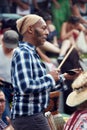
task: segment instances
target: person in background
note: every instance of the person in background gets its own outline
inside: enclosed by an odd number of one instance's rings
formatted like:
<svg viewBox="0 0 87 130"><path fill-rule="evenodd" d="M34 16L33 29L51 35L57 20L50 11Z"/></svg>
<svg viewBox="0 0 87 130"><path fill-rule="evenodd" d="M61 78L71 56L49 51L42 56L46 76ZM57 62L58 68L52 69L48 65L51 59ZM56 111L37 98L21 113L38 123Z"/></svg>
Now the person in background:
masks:
<svg viewBox="0 0 87 130"><path fill-rule="evenodd" d="M80 61L80 57L79 52L81 52L77 50L76 41L77 37L78 37L80 32L82 31L85 32L86 30L86 29L79 21L79 17L74 16L70 16L69 20L68 21L63 23L61 31L61 40L62 40L60 53L58 59L58 63L60 63L63 59L65 55L66 55L68 51L72 46L72 45L76 46L74 48L64 63L61 68L61 72L63 73L70 69L70 70L76 68L82 68L79 62ZM72 88L70 87L73 81L74 80L67 80L66 79L65 84L67 87L66 91L63 92L63 97L64 101L63 99L64 105L64 112L67 114L71 114L77 109L74 107L72 108L66 105L68 104L64 103L66 102L67 95L72 91Z"/></svg>
<svg viewBox="0 0 87 130"><path fill-rule="evenodd" d="M39 16L34 14L29 14L31 15L27 15L17 20L17 27L18 31L22 36L23 34L23 41L18 43L20 44L19 45L14 52L12 60L11 71L11 79L14 90L13 100L12 104L11 115L12 122L14 129L19 130L19 129L22 130L26 129L27 130L50 130L50 128L47 120L45 116L44 117L44 112L45 108L47 108L49 100L49 92L53 89L55 89L55 86L57 82L59 82L57 83L63 82L63 78L74 78L78 75L80 71L77 71L77 73L74 77L67 74L66 73L62 75L59 74L59 70L55 69L54 70L47 73L46 68L44 64L41 60L36 50L36 48L42 45L43 45L46 40L48 33L48 31L46 23L43 19L43 18Z"/></svg>
<svg viewBox="0 0 87 130"><path fill-rule="evenodd" d="M60 35L61 27L64 21L65 23L66 19L67 21L70 15L71 15L70 2L69 0L52 0L51 9L53 19L53 23L55 26L58 34L58 38L60 38Z"/></svg>
<svg viewBox="0 0 87 130"><path fill-rule="evenodd" d="M48 57L39 47L36 49L40 57L46 66L47 67L47 71L54 70L52 69L56 68L56 66L52 61L50 57Z"/></svg>
<svg viewBox="0 0 87 130"><path fill-rule="evenodd" d="M72 84L73 92L70 93L67 98L66 103L67 105L72 107L72 108L76 106L77 109L76 110L71 116L68 120L64 126L64 129L62 130L77 130L75 129L80 130L86 130L87 128L87 71L83 72L82 72Z"/></svg>
<svg viewBox="0 0 87 130"><path fill-rule="evenodd" d="M32 1L28 0L12 0L13 2L13 6L15 3L16 9L16 13L22 16L26 15L31 13L31 9L30 2Z"/></svg>
<svg viewBox="0 0 87 130"><path fill-rule="evenodd" d="M10 118L8 117L6 117L7 120L9 125L7 126L8 125L4 122L3 121L1 118L2 118L2 115L5 109L6 99L4 94L3 91L0 90L0 130L4 130L2 129L7 130L14 130L14 129L11 124Z"/></svg>
<svg viewBox="0 0 87 130"><path fill-rule="evenodd" d="M74 45L77 50L79 50L77 48L76 41L79 36L79 35L81 31L85 34L87 33L85 32L87 32L85 26L84 28L83 24L80 23L80 18L76 16L71 15L69 19L67 20L69 21L64 22L62 25L61 29L61 33L60 37L62 42L61 43L61 48L60 52L59 57L58 59L62 59L66 53L67 51L71 46L72 45ZM86 39L86 34L85 36Z"/></svg>
<svg viewBox="0 0 87 130"><path fill-rule="evenodd" d="M73 0L72 0L71 9L73 15L80 17L80 20L82 24L86 27L87 27L87 0L75 0L77 1Z"/></svg>
<svg viewBox="0 0 87 130"><path fill-rule="evenodd" d="M32 0L32 2L34 6L34 13L42 11L43 12L45 8L45 12L49 12L49 7L50 1L44 0Z"/></svg>
<svg viewBox="0 0 87 130"><path fill-rule="evenodd" d="M1 0L0 3L0 13L10 13L10 4L11 0Z"/></svg>
<svg viewBox="0 0 87 130"><path fill-rule="evenodd" d="M18 32L16 32L13 30L7 30L9 31L5 31L3 35L2 42L2 44L0 46L0 90L1 88L4 93L6 97L6 107L4 112L2 116L2 120L7 123L6 118L5 120L6 116L9 116L10 118L10 103L12 99L13 88L10 86L12 86L11 83L11 77L10 73L11 69L11 62L14 49L15 48L17 47L18 41L18 37L19 37L17 33Z"/></svg>

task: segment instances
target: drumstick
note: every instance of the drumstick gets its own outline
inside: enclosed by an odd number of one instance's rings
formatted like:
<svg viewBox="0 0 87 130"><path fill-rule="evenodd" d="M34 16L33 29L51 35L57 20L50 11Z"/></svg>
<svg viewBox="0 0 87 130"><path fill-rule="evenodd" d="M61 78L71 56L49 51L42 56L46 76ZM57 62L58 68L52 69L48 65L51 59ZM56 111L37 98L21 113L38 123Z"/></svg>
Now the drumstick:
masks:
<svg viewBox="0 0 87 130"><path fill-rule="evenodd" d="M60 64L57 69L58 70L61 68L65 61L68 57L70 53L71 53L75 46L73 44L69 50Z"/></svg>

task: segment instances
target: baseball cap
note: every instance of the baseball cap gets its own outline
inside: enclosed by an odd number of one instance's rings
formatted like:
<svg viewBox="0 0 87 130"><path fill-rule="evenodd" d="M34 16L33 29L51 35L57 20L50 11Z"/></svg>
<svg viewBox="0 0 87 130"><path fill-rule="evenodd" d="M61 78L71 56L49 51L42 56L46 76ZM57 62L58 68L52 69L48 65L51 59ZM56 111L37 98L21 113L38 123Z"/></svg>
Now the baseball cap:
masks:
<svg viewBox="0 0 87 130"><path fill-rule="evenodd" d="M19 36L17 32L13 30L8 30L7 32L6 30L3 36L3 39L4 43L7 48L12 48L12 49L17 47L18 46Z"/></svg>

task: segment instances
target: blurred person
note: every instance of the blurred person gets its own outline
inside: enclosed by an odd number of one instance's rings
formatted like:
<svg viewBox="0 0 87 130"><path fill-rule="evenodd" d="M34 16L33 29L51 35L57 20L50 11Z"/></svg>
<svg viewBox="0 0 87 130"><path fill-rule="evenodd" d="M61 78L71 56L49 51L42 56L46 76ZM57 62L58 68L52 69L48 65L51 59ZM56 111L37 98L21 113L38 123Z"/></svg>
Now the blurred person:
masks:
<svg viewBox="0 0 87 130"><path fill-rule="evenodd" d="M12 86L11 83L11 77L10 73L11 69L11 63L13 52L15 47L17 47L18 41L18 34L13 30L9 30L4 32L2 40L2 44L0 46L0 87L4 93L6 97L6 107L2 117L2 120L7 123L6 119L5 118L6 116L10 117L10 103L12 99L13 88L10 86Z"/></svg>
<svg viewBox="0 0 87 130"><path fill-rule="evenodd" d="M67 105L73 108L74 107L76 106L77 109L76 110L71 116L68 120L64 126L64 129L62 130L86 130L87 128L87 71L83 72L82 72L72 84L72 88L73 90L68 96L66 102Z"/></svg>
<svg viewBox="0 0 87 130"><path fill-rule="evenodd" d="M9 125L7 126L8 125L4 122L3 122L1 118L2 118L2 115L5 109L6 99L4 94L3 91L0 90L0 130L14 130L14 129L11 124L10 118L8 117L6 117L7 120Z"/></svg>
<svg viewBox="0 0 87 130"><path fill-rule="evenodd" d="M81 23L87 27L87 0L76 0L78 1L72 0L72 7L71 5L72 14L76 16L80 17L80 19Z"/></svg>
<svg viewBox="0 0 87 130"><path fill-rule="evenodd" d="M53 62L50 57L48 57L38 46L37 49L36 49L40 57L46 66L48 72L52 70L56 69L56 66Z"/></svg>
<svg viewBox="0 0 87 130"><path fill-rule="evenodd" d="M64 63L61 68L61 73L65 73L66 71L71 70L77 68L81 68L83 71L83 68L80 63L79 60L80 62L80 57L76 49L74 48ZM69 94L72 90L71 85L73 81L73 79L71 80L67 80L69 79L65 80L64 84L65 86L65 91L63 91L63 101L64 109L64 113L71 115L76 109L76 107L70 108L72 107L70 107L65 103L66 101L67 95L69 95Z"/></svg>
<svg viewBox="0 0 87 130"><path fill-rule="evenodd" d="M72 45L74 45L78 51L77 47L76 42L76 41L79 36L80 32L82 31L84 33L85 37L86 40L86 34L85 36L86 32L86 28L80 23L80 18L76 16L71 15L68 21L67 21L62 24L61 33L60 37L62 42L61 45L61 50L59 55L60 57L58 58L61 58L65 55L67 51L70 47Z"/></svg>
<svg viewBox="0 0 87 130"><path fill-rule="evenodd" d="M37 47L37 50L39 54L42 59L46 64L48 67L47 68L51 69L52 66L57 67L58 67L58 63L56 58L55 55L58 57L60 50L60 49L51 43L47 41L44 43L45 44L39 47ZM53 55L49 55L48 57L47 53L51 53ZM52 57L53 56L55 57Z"/></svg>
<svg viewBox="0 0 87 130"><path fill-rule="evenodd" d="M81 30L85 35L86 29L79 21L79 17L74 16L70 16L69 20L63 23L61 31L61 48L58 59L57 58L59 65L64 58L67 53L73 44L74 46L74 48L64 63L61 68L61 72L64 73L68 70L70 70L76 68L80 68L84 69L81 66L80 61L79 63L80 59L80 51L78 47L77 46L77 42L76 44L77 39L80 35ZM72 88L70 87L73 81L74 80L67 80L66 79L65 84L67 87L66 91L63 92L63 96L64 102L63 100L64 106L64 112L67 114L72 114L72 111L73 113L76 109L75 107L71 108L72 107L67 106L67 104L65 104L67 96L72 90ZM83 41L81 41L82 43L82 47L83 45Z"/></svg>
<svg viewBox="0 0 87 130"><path fill-rule="evenodd" d="M44 109L47 108L49 99L49 91L50 93L51 89L55 89L55 86L57 82L63 82L63 77L71 79L76 77L79 73L81 71L77 71L76 75L74 77L69 75L69 74L60 75L59 72L59 70L56 70L56 69L47 73L46 68L44 64L41 60L37 52L36 53L36 48L42 45L43 45L46 40L48 33L48 31L46 23L43 19L43 18L37 15L34 14L30 15L32 14L28 15L27 15L17 20L17 28L20 34L23 35L23 41L18 43L20 44L19 45L14 52L12 60L11 73L12 84L14 89L14 92L12 106L11 112L12 112L11 116L14 129L19 130L19 129L24 130L24 129L29 130L50 130L50 128L47 120L45 116L44 115Z"/></svg>
<svg viewBox="0 0 87 130"><path fill-rule="evenodd" d="M42 12L45 10L45 12L49 12L49 5L50 1L44 0L32 0L34 7L35 14L37 12L43 11Z"/></svg>
<svg viewBox="0 0 87 130"><path fill-rule="evenodd" d="M60 52L60 48L59 48L51 43L52 42L48 42L47 40L43 43L45 44L39 47L39 48L41 52L45 55L47 56L45 57L48 57L53 64L57 67L58 67L58 63L56 57L54 56L57 56L57 58ZM49 56L48 54L49 52Z"/></svg>
<svg viewBox="0 0 87 130"><path fill-rule="evenodd" d="M31 14L33 10L31 9L33 9L32 0L12 0L13 2L13 6L15 3L16 9L16 13L22 16L29 14Z"/></svg>
<svg viewBox="0 0 87 130"><path fill-rule="evenodd" d="M61 48L59 56L57 60L58 60L58 63L62 63L61 62L64 58L67 53L73 44L75 46L74 48L64 63L61 68L61 72L63 73L70 69L70 70L76 68L80 68L84 69L81 66L79 60L80 62L80 50L78 49L76 41L79 36L80 36L80 33L82 30L85 35L86 29L79 21L79 17L74 16L70 16L69 20L63 23L61 31ZM65 83L66 87L67 85L67 90L63 92L64 106L64 112L67 114L72 114L76 109L75 107L71 108L72 107L67 106L67 104L65 104L67 96L72 90L72 88L70 87L73 81L72 79L72 81L68 80L66 80ZM81 40L82 44L84 43Z"/></svg>
<svg viewBox="0 0 87 130"><path fill-rule="evenodd" d="M0 13L10 13L10 4L11 0L1 0L0 3Z"/></svg>
<svg viewBox="0 0 87 130"><path fill-rule="evenodd" d="M51 7L52 5L51 10L53 18L53 22L56 28L58 34L58 38L60 38L60 35L61 27L64 21L65 23L66 19L67 21L70 15L71 15L70 2L69 0L52 0L51 4L52 2Z"/></svg>
<svg viewBox="0 0 87 130"><path fill-rule="evenodd" d="M3 92L3 91L0 90L0 121L2 117L2 115L5 109L5 105L6 101L5 96ZM5 124L4 122L5 126L8 126Z"/></svg>

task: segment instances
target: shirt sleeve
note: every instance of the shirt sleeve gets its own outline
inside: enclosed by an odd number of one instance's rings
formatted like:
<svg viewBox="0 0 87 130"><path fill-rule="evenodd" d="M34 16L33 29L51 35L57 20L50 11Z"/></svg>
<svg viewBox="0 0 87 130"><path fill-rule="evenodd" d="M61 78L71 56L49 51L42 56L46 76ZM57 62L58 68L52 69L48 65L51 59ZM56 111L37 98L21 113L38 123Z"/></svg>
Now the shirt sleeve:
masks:
<svg viewBox="0 0 87 130"><path fill-rule="evenodd" d="M50 74L46 74L46 71L42 64L37 57L34 56L29 54L30 53L22 52L20 53L18 53L12 61L12 69L11 73L12 77L13 86L16 87L17 92L21 93L22 94L35 93L40 92L46 90L52 89L55 85L55 82L53 78Z"/></svg>

